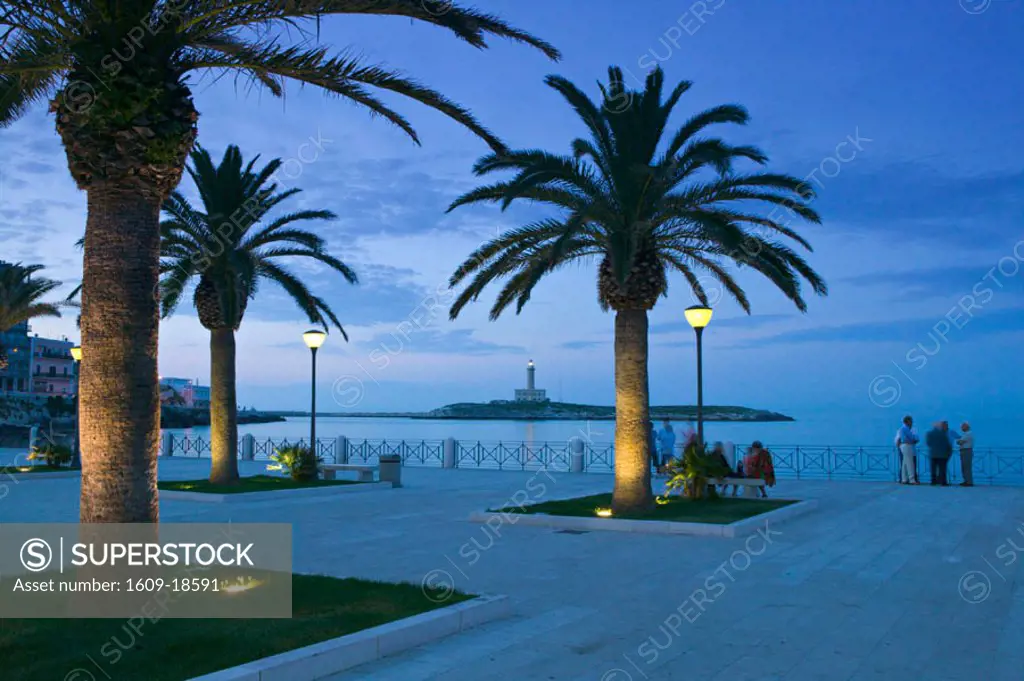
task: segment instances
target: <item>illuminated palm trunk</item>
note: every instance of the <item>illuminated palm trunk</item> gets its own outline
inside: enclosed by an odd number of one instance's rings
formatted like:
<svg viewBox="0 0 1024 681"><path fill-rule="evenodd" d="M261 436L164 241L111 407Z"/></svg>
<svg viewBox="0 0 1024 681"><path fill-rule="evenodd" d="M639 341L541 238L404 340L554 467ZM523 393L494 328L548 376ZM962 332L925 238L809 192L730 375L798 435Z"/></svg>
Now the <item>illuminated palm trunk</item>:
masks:
<svg viewBox="0 0 1024 681"><path fill-rule="evenodd" d="M157 293L159 258L159 199L145 195L133 186L124 187L113 183L93 185L88 191L88 212L84 250L81 329L83 356L80 387L82 470L80 518L82 523L157 522L159 517L156 481L160 423L157 355L159 316Z"/></svg>
<svg viewBox="0 0 1024 681"><path fill-rule="evenodd" d="M233 328L212 329L210 342L211 360L210 409L211 419L211 464L210 483L229 484L238 479L237 445L237 409L235 373L235 341Z"/></svg>
<svg viewBox="0 0 1024 681"><path fill-rule="evenodd" d="M615 413L616 417L614 470L615 474L612 508L615 514L642 512L651 509L654 504L651 485L651 468L648 371L648 322L646 309L626 309L615 312L615 382L616 394Z"/></svg>

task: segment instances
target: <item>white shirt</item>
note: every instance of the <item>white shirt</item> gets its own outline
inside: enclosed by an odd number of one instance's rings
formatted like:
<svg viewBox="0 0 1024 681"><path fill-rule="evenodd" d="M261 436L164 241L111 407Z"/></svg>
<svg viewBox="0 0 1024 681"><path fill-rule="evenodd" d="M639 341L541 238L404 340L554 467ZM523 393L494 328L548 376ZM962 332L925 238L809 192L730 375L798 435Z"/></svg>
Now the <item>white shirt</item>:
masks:
<svg viewBox="0 0 1024 681"><path fill-rule="evenodd" d="M974 445L974 435L973 431L968 431L961 434L959 441L960 449L973 449Z"/></svg>

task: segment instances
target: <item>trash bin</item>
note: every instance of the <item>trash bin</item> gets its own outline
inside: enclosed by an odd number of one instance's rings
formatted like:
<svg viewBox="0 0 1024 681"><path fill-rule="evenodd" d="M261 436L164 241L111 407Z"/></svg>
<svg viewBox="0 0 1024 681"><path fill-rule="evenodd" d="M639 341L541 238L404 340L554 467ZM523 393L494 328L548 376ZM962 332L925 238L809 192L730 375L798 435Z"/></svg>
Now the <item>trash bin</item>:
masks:
<svg viewBox="0 0 1024 681"><path fill-rule="evenodd" d="M401 466L402 464L400 455L393 454L391 455L383 455L379 457L379 478L380 482L391 482L393 487L397 488L401 486Z"/></svg>

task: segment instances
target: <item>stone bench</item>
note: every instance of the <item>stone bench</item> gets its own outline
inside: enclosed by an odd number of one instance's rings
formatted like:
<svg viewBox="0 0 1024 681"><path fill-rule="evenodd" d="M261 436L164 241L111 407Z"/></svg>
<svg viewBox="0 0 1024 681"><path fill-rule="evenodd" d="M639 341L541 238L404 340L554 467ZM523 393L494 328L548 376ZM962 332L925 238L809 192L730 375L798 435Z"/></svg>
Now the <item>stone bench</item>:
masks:
<svg viewBox="0 0 1024 681"><path fill-rule="evenodd" d="M759 478L749 478L727 477L716 479L715 484L727 486L731 485L744 487L744 496L749 497L753 497L757 496L756 488L763 488L767 485L764 480Z"/></svg>
<svg viewBox="0 0 1024 681"><path fill-rule="evenodd" d="M378 466L351 464L322 464L321 469L324 480L332 480L336 478L336 471L355 471L358 475L357 480L360 482L374 482L379 468Z"/></svg>

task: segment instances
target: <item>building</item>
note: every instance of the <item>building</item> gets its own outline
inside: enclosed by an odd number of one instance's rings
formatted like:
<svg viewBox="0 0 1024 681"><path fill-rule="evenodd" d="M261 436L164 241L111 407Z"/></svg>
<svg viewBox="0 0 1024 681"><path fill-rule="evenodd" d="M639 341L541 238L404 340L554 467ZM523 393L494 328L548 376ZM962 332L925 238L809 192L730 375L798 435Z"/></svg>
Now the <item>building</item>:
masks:
<svg viewBox="0 0 1024 681"><path fill-rule="evenodd" d="M76 391L75 364L70 351L75 344L65 338L61 340L42 338L37 335L29 338L32 370L30 392L38 394L73 396Z"/></svg>
<svg viewBox="0 0 1024 681"><path fill-rule="evenodd" d="M29 326L27 322L21 322L8 330L0 333L0 392L11 393L28 393L31 389L31 346L28 334Z"/></svg>
<svg viewBox="0 0 1024 681"><path fill-rule="evenodd" d="M168 377L159 377L161 403L168 404L173 404L181 406L193 406L194 394L194 386L192 379Z"/></svg>
<svg viewBox="0 0 1024 681"><path fill-rule="evenodd" d="M197 408L209 408L210 404L210 387L198 385L198 379L192 388L193 402L193 406Z"/></svg>
<svg viewBox="0 0 1024 681"><path fill-rule="evenodd" d="M544 402L548 401L545 389L537 389L535 385L535 366L532 358L527 365L527 380L525 389L515 389L515 401L520 402Z"/></svg>

